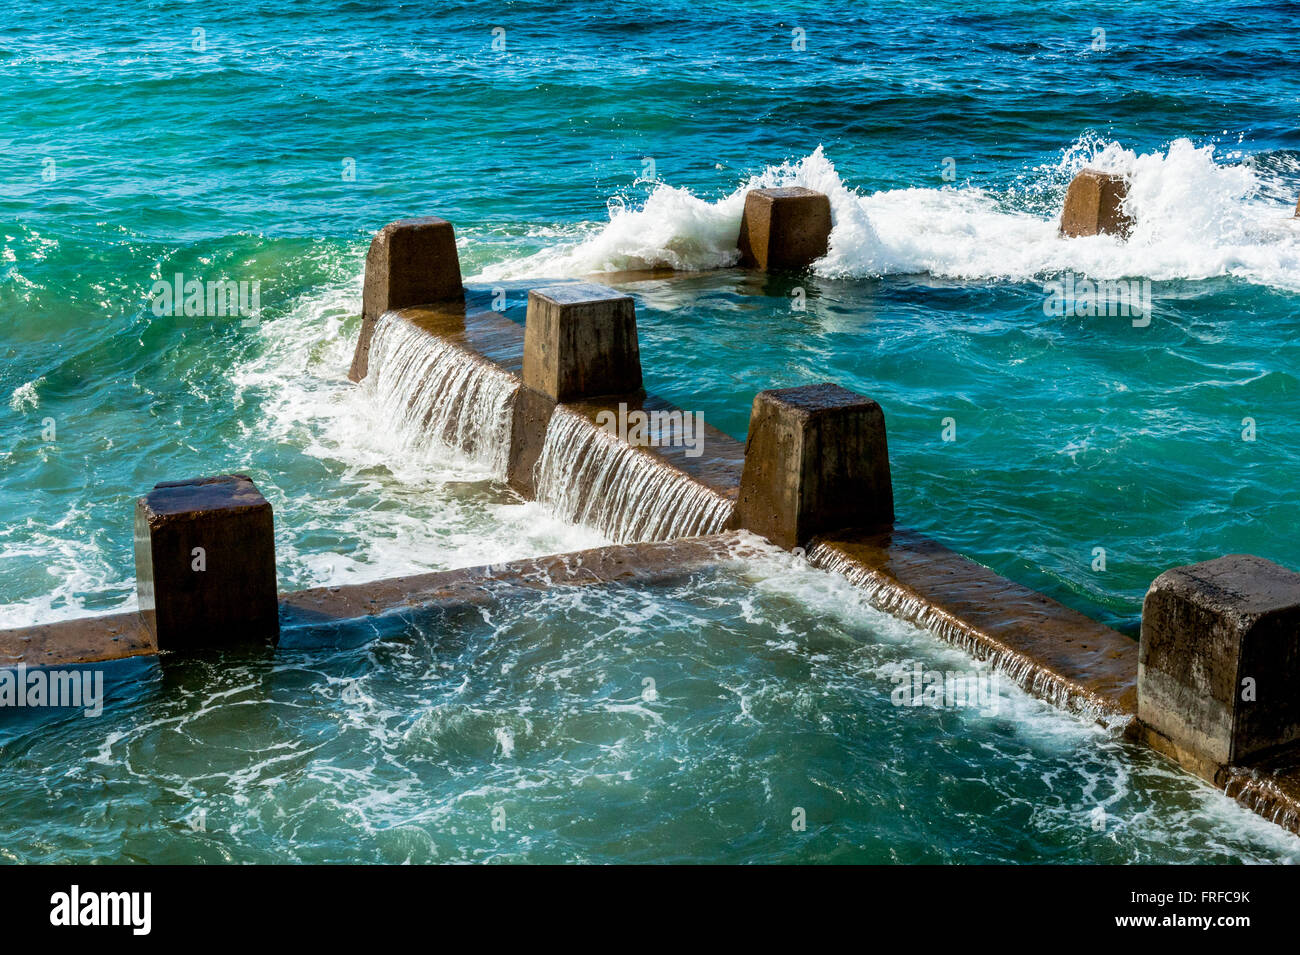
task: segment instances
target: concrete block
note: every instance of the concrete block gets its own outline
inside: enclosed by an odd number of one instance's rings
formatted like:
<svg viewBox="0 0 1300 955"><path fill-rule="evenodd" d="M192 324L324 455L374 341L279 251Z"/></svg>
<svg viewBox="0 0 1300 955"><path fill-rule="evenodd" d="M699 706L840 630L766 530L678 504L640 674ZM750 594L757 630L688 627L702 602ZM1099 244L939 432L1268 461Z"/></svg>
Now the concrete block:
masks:
<svg viewBox="0 0 1300 955"><path fill-rule="evenodd" d="M826 195L801 187L752 190L747 194L737 243L741 253L740 266L774 271L806 269L811 263L827 254L832 223L829 199Z"/></svg>
<svg viewBox="0 0 1300 955"><path fill-rule="evenodd" d="M876 402L831 383L760 392L754 399L734 525L754 532L787 549L801 545L817 534L853 528L863 530L889 527L894 519L892 488L883 411Z"/></svg>
<svg viewBox="0 0 1300 955"><path fill-rule="evenodd" d="M1222 767L1245 763L1300 739L1300 575L1257 556L1233 555L1164 572L1153 582L1145 598L1142 615L1138 676L1138 716L1151 744L1211 781Z"/></svg>
<svg viewBox="0 0 1300 955"><path fill-rule="evenodd" d="M454 299L464 295L453 226L440 218L424 217L396 221L387 225L373 238L367 257L364 283L362 328L349 376L352 381L361 381L367 374L369 349L377 321L386 311Z"/></svg>
<svg viewBox="0 0 1300 955"><path fill-rule="evenodd" d="M240 474L157 484L149 494L137 501L135 520L135 557L140 616L162 650L181 650L279 639L278 602L272 508L249 478Z"/></svg>
<svg viewBox="0 0 1300 955"><path fill-rule="evenodd" d="M1068 187L1061 219L1060 234L1067 237L1078 237L1105 234L1128 237L1134 222L1121 208L1128 193L1128 182L1122 175L1106 173L1091 169L1084 169L1076 175Z"/></svg>
<svg viewBox="0 0 1300 955"><path fill-rule="evenodd" d="M527 309L522 377L525 385L558 402L573 401L599 396L632 393L643 388L637 336L634 300L629 296L595 283L575 283L530 290Z"/></svg>
<svg viewBox="0 0 1300 955"><path fill-rule="evenodd" d="M556 400L524 385L517 390L511 413L511 443L506 476L507 484L525 497L531 499L536 497L535 476L535 467L543 449L548 426L556 405Z"/></svg>

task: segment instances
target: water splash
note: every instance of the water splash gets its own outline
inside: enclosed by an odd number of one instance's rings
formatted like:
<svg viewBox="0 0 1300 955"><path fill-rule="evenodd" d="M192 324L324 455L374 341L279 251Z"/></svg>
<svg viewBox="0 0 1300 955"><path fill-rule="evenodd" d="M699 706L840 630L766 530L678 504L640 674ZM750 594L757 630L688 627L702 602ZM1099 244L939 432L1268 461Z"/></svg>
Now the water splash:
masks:
<svg viewBox="0 0 1300 955"><path fill-rule="evenodd" d="M1008 647L991 647L972 627L936 605L922 599L890 577L877 573L848 559L838 550L823 543L814 543L807 553L807 559L815 567L840 574L863 591L868 601L879 610L924 628L978 660L984 661L1030 694L1091 722L1096 722L1118 733L1131 720L1128 714L1118 713L1102 699L1055 673L1042 667L1037 661Z"/></svg>
<svg viewBox="0 0 1300 955"><path fill-rule="evenodd" d="M535 472L537 497L568 521L592 526L604 535L618 542L666 540L717 533L730 517L734 502L669 466L649 452L629 446L576 413L559 406L552 416Z"/></svg>
<svg viewBox="0 0 1300 955"><path fill-rule="evenodd" d="M431 439L462 453L489 469L495 478L504 479L508 463L512 399L520 385L514 377L483 360L477 360L462 349L389 313L379 319L371 346L369 372L364 383L398 432L413 446Z"/></svg>
<svg viewBox="0 0 1300 955"><path fill-rule="evenodd" d="M1255 284L1300 290L1300 221L1293 220L1294 184L1289 172L1238 157L1216 158L1215 147L1177 138L1164 149L1141 155L1096 135L1086 135L1064 150L1058 160L1032 169L1010 189L997 190L971 185L862 191L846 184L820 146L801 160L770 166L715 203L682 188L659 184L639 209L611 199L607 224L586 224L555 247L485 268L481 278L492 281L540 276L581 276L592 272L661 267L700 271L733 265L737 259L735 245L746 191L756 188L802 185L828 195L834 224L827 256L814 264L814 273L831 278L925 273L948 279L1029 281L1069 270L1099 278L1148 277L1155 280L1196 279L1233 274ZM1130 178L1130 207L1137 224L1128 242L1105 236L1063 240L1058 234L1060 208L1069 179L1085 165L1122 173Z"/></svg>
<svg viewBox="0 0 1300 955"><path fill-rule="evenodd" d="M1300 833L1300 819L1291 800L1287 798L1274 779L1251 768L1232 768L1224 787L1224 793L1260 816L1292 832Z"/></svg>

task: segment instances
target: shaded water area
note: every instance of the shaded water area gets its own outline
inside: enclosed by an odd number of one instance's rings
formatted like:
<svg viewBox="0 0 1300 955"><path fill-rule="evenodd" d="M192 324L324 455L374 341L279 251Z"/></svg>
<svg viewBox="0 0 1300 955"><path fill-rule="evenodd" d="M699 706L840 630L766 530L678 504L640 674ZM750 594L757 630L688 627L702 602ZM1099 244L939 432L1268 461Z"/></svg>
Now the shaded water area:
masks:
<svg viewBox="0 0 1300 955"><path fill-rule="evenodd" d="M502 595L479 607L419 613L344 628L341 647L325 651L308 632L291 633L272 657L196 657L118 679L93 735L81 714L0 725L0 854L11 860L144 861L672 861L1043 862L1297 861L1300 842L1150 755L998 682L968 707L895 706L892 696L917 669L942 671L968 686L982 679L967 657L867 607L852 586L784 554L750 544L727 566L654 586L559 587L532 596ZM808 827L791 828L800 809Z"/></svg>

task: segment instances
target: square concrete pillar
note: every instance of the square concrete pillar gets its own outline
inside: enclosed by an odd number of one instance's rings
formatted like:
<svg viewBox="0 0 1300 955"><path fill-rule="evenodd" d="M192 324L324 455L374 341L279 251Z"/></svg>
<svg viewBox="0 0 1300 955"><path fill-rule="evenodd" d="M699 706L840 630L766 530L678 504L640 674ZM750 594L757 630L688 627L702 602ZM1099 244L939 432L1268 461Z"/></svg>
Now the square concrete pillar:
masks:
<svg viewBox="0 0 1300 955"><path fill-rule="evenodd" d="M1142 615L1138 675L1138 717L1151 744L1212 782L1221 767L1241 764L1300 739L1300 575L1259 557L1231 555L1166 571L1153 582L1145 598Z"/></svg>
<svg viewBox="0 0 1300 955"><path fill-rule="evenodd" d="M831 383L760 392L754 399L734 523L786 548L799 547L818 534L852 528L868 529L893 525L894 515L891 478L883 412L876 402Z"/></svg>
<svg viewBox="0 0 1300 955"><path fill-rule="evenodd" d="M750 190L747 194L737 243L741 254L740 267L773 270L802 270L827 254L832 223L830 202L826 195L801 187Z"/></svg>
<svg viewBox="0 0 1300 955"><path fill-rule="evenodd" d="M633 298L601 284L575 283L530 290L527 308L522 376L525 385L558 402L573 401L599 396L624 394L638 391L643 387Z"/></svg>
<svg viewBox="0 0 1300 955"><path fill-rule="evenodd" d="M367 375L369 350L376 322L387 311L457 298L464 295L453 225L435 216L394 221L387 225L373 238L367 257L364 283L362 328L349 376L352 381L361 381Z"/></svg>
<svg viewBox="0 0 1300 955"><path fill-rule="evenodd" d="M1068 187L1061 219L1060 234L1067 237L1078 237L1105 234L1128 237L1134 222L1121 208L1128 194L1128 183L1124 176L1086 169L1078 173Z"/></svg>
<svg viewBox="0 0 1300 955"><path fill-rule="evenodd" d="M240 474L157 484L151 492L137 501L135 520L135 559L140 614L161 650L181 650L279 639L278 602L272 509L249 478Z"/></svg>

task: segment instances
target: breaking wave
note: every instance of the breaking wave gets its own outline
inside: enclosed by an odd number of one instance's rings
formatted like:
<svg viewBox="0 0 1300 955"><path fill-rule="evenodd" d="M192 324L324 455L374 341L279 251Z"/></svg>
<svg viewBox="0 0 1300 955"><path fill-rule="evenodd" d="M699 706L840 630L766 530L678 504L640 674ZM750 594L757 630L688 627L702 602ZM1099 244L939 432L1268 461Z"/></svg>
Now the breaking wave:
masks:
<svg viewBox="0 0 1300 955"><path fill-rule="evenodd" d="M680 187L659 183L639 209L611 199L608 223L576 227L560 245L484 268L480 277L487 281L656 268L703 270L734 265L738 257L735 244L746 191L756 188L799 185L822 192L830 197L834 223L828 255L813 266L816 273L829 278L919 274L955 279L1026 280L1070 270L1102 278L1142 276L1157 280L1235 276L1259 285L1300 289L1300 220L1292 218L1297 164L1232 154L1221 162L1214 145L1197 145L1187 139L1174 140L1165 150L1139 154L1111 141L1087 135L1062 152L1059 161L1032 169L1021 182L1001 192L976 186L895 189L866 193L845 183L821 147L798 161L771 166L720 200L710 201ZM1130 178L1129 210L1137 222L1128 243L1107 236L1063 240L1057 233L1060 205L1070 178L1085 166L1123 173Z"/></svg>

